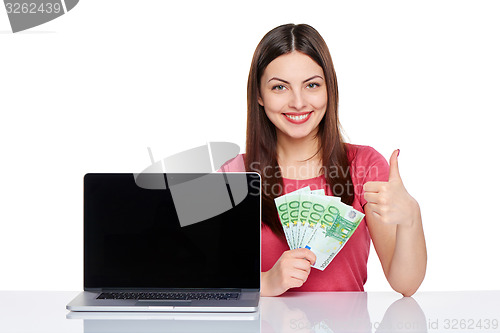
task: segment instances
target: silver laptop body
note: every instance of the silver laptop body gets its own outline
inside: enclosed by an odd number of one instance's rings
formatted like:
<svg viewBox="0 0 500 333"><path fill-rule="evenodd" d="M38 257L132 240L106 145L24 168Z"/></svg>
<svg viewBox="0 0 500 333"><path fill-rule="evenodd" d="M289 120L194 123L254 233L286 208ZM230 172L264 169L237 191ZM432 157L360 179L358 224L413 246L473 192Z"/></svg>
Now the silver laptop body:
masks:
<svg viewBox="0 0 500 333"><path fill-rule="evenodd" d="M100 174L85 174L84 181L84 291L67 305L67 309L73 311L133 311L166 312L253 312L258 310L260 291L260 263L261 179L258 173L202 173Z"/></svg>

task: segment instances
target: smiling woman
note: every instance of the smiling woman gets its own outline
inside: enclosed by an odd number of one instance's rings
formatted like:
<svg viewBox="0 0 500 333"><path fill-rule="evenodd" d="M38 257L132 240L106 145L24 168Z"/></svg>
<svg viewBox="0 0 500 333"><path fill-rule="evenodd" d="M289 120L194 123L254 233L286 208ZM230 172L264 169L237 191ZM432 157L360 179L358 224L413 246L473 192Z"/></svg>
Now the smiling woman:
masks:
<svg viewBox="0 0 500 333"><path fill-rule="evenodd" d="M261 292L263 296L277 296L292 288L296 291L362 291L367 278L367 261L372 240L387 278L393 289L407 296L415 293L424 278L427 260L425 242L418 203L406 192L399 175L397 160L399 150L394 151L389 165L382 155L370 147L346 143L342 137L338 114L338 93L336 75L327 45L317 31L309 25L287 24L274 29L265 35L257 47L252 60L247 87L247 130L246 153L226 163L220 170L227 171L256 171L262 175L262 281ZM317 259L314 252L305 248L289 249L277 212L274 198L307 186L312 190L323 189L327 195L340 197L342 202L365 214L364 218L329 266L322 271L310 269Z"/></svg>

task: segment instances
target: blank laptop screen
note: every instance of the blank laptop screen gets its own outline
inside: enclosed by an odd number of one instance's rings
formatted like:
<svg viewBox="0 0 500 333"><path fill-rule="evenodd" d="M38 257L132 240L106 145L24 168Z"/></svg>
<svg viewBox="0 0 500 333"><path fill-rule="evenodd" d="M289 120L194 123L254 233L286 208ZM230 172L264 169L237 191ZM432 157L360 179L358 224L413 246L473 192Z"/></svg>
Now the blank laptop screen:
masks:
<svg viewBox="0 0 500 333"><path fill-rule="evenodd" d="M190 288L239 288L258 289L260 285L260 176L256 173L213 173L207 174L87 174L84 178L84 290L96 288L123 289Z"/></svg>

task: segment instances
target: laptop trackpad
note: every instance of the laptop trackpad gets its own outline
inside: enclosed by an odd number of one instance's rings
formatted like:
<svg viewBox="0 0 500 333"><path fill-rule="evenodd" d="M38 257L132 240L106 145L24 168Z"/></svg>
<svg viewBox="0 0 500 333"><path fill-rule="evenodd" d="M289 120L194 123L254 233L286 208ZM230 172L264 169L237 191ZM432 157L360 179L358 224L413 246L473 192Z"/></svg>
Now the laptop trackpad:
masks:
<svg viewBox="0 0 500 333"><path fill-rule="evenodd" d="M135 305L138 306L190 306L192 301L188 300L138 300Z"/></svg>

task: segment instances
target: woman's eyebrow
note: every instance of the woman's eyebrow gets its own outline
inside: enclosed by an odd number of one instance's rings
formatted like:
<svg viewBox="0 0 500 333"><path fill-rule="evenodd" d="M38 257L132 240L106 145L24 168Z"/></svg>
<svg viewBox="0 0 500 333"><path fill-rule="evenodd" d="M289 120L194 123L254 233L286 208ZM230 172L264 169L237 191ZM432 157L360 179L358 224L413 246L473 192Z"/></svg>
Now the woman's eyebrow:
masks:
<svg viewBox="0 0 500 333"><path fill-rule="evenodd" d="M303 83L305 83L313 79L318 78L323 79L324 81L323 77L322 77L319 75L315 75L303 81Z"/></svg>
<svg viewBox="0 0 500 333"><path fill-rule="evenodd" d="M268 83L273 80L277 80L287 84L289 84L289 82L285 80L275 77L272 77L272 78L268 80Z"/></svg>
<svg viewBox="0 0 500 333"><path fill-rule="evenodd" d="M291 84L288 81L281 79L277 77L273 77L267 81L269 82L273 80L277 80L287 84ZM318 78L325 80L319 75L315 75L303 81L302 83L305 83L313 79Z"/></svg>

